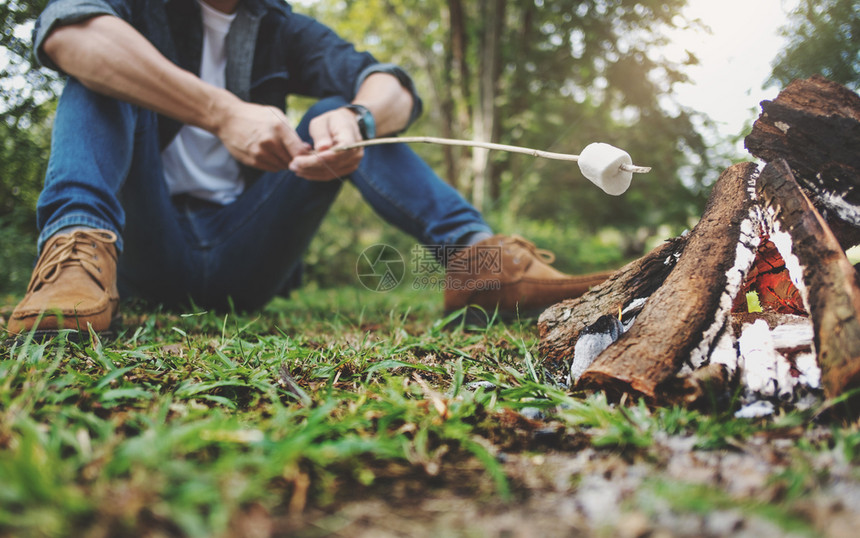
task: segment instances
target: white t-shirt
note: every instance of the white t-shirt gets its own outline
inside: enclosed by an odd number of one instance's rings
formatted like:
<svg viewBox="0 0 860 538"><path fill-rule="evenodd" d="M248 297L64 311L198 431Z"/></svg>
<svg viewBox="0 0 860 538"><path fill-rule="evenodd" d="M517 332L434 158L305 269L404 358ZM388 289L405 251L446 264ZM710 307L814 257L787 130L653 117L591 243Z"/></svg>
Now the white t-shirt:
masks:
<svg viewBox="0 0 860 538"><path fill-rule="evenodd" d="M185 193L220 204L230 204L241 194L245 187L239 164L230 154L218 137L200 128L186 125L182 127L172 142L162 153L165 179L171 195ZM223 13L198 0L201 10L204 31L200 77L204 81L221 88L225 88L225 74L227 57L225 43L230 26L236 15Z"/></svg>

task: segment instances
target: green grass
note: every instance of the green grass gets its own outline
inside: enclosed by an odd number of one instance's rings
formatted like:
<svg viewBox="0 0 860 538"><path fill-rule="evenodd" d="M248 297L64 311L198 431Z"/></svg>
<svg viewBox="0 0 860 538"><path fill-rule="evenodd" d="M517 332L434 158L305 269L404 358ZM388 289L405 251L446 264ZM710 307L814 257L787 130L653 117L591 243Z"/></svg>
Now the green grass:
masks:
<svg viewBox="0 0 860 538"><path fill-rule="evenodd" d="M477 330L445 329L437 297L408 292L382 294L346 289L302 292L289 301L279 299L255 316L196 311L173 313L127 306L124 331L110 342L94 336L75 343L65 333L48 342L23 341L0 346L0 535L62 536L155 534L205 536L227 533L232 521L260 506L273 515L301 514L311 508L334 509L355 499L377 496L395 503L404 500L392 492L452 491L476 503L516 503L538 493L509 476L502 453L575 451L585 446L661 465L658 438L692 435L699 450L731 449L760 435L776 435L787 428L808 428L810 415L790 415L766 422L735 421L728 412L705 414L680 408L652 409L641 402L618 406L601 396L572 394L543 382L534 320ZM797 450L799 463L833 451L852 466L860 457L860 432L850 426L835 428L825 441L810 441ZM789 504L825 480L816 467L797 464L774 473L773 480L784 482ZM681 510L741 505L746 501L693 488L673 500ZM758 501L749 509L760 516L793 521L790 507L774 511ZM544 422L527 420L515 412L527 407L544 410ZM548 427L555 430L549 445L537 434ZM664 482L656 482L655 492L668 495Z"/></svg>

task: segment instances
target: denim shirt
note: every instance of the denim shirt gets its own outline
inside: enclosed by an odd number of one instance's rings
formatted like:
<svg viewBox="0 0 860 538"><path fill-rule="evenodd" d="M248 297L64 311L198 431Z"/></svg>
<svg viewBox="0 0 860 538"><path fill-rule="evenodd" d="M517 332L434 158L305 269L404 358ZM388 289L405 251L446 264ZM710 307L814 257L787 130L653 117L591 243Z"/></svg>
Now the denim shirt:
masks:
<svg viewBox="0 0 860 538"><path fill-rule="evenodd" d="M411 79L402 69L394 65L380 63L368 53L360 52L324 25L309 17L293 12L290 6L281 0L240 0L236 16L227 37L226 89L244 100L285 109L288 95L295 94L319 98L339 95L350 102L365 78L376 71L395 75L403 86L412 93L414 103L410 118L410 124L421 114L422 104ZM38 61L45 67L60 70L44 53L42 46L47 35L56 27L81 21L100 14L114 15L131 24L167 58L184 69L199 74L202 54L203 30L199 4L194 0L51 0L36 22L33 34L33 50ZM182 126L178 121L159 115L159 134L162 148L166 147Z"/></svg>

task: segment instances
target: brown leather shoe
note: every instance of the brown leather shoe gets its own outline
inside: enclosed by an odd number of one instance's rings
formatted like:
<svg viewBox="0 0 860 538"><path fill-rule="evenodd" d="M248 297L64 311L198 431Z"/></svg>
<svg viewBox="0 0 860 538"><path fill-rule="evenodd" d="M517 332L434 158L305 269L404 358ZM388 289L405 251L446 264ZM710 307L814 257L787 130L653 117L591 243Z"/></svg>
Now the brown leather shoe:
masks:
<svg viewBox="0 0 860 538"><path fill-rule="evenodd" d="M116 283L117 252L115 245L117 237L111 230L79 229L68 233L56 234L47 241L33 273L25 296L12 313L8 326L9 333L18 334L31 330L38 323L38 331L50 331L62 328L86 330L88 322L96 332L107 330L118 311L119 296Z"/></svg>
<svg viewBox="0 0 860 538"><path fill-rule="evenodd" d="M518 236L497 235L462 250L448 260L446 271L444 309L447 314L471 305L482 307L490 316L497 309L504 319L518 316L529 317L538 315L546 308L565 299L579 297L592 287L604 281L612 272L606 272L577 276L567 275L549 266L556 258L551 252L537 248L534 244Z"/></svg>

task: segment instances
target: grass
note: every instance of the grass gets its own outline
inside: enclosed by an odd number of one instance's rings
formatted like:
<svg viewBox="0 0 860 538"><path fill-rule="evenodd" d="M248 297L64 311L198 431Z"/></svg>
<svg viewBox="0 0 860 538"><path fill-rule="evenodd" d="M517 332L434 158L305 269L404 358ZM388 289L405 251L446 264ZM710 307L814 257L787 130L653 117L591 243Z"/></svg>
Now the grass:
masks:
<svg viewBox="0 0 860 538"><path fill-rule="evenodd" d="M794 510L806 495L826 485L829 475L817 462L826 453L853 472L860 457L860 435L855 424L834 425L822 436L811 415L793 414L758 422L734 419L728 410L707 414L682 408L652 409L640 401L616 406L600 395L572 394L544 382L534 320L475 331L445 329L436 297L410 292L378 293L344 289L298 293L291 301L277 300L256 316L196 311L173 313L130 305L125 309L125 330L110 342L93 335L77 343L65 333L46 343L29 340L0 346L0 536L233 535L242 521L263 516L277 529L308 533L307 514L317 510L328 516L352 502L379 497L394 506L434 492L448 492L478 506L513 506L540 495L541 489L512 474L505 455L561 453L572 457L584 448L649 463L655 475L641 487L667 499L676 511L698 513L709 508L744 507L743 512L812 530L816 526ZM781 491L780 498L749 499L660 475L666 464L665 439L690 438L696 451L737 450L762 437L793 439L791 464L776 467L765 487Z"/></svg>

